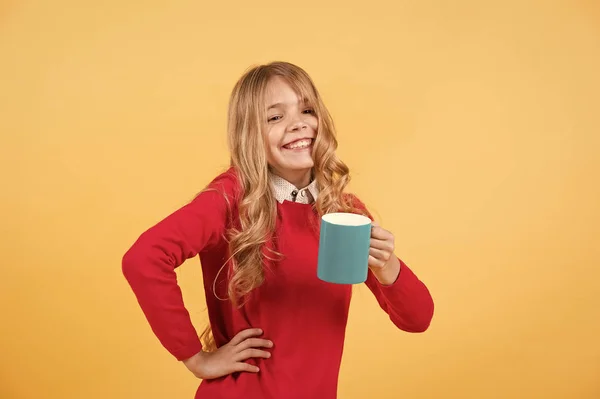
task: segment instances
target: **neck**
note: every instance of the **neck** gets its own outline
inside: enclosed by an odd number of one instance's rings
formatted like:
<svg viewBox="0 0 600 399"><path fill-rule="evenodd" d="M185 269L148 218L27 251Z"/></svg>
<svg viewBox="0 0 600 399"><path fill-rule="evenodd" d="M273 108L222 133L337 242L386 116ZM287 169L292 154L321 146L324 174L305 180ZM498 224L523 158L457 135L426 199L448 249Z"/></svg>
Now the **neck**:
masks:
<svg viewBox="0 0 600 399"><path fill-rule="evenodd" d="M297 171L287 171L284 173L278 170L272 169L272 173L284 179L300 189L305 187L309 185L312 179L312 169Z"/></svg>

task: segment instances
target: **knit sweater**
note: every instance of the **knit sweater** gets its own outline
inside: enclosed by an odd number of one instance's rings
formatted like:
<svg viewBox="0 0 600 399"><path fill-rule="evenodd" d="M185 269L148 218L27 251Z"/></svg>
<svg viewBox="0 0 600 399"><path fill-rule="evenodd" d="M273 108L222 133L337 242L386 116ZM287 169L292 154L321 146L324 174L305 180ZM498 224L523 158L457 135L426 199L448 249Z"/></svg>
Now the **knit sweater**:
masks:
<svg viewBox="0 0 600 399"><path fill-rule="evenodd" d="M277 202L276 230L266 246L284 255L281 259L268 254L265 258L263 283L246 297L243 306L237 307L227 300L228 258L227 230L233 226L239 226L237 207L241 189L235 172L232 168L218 176L193 200L142 233L123 257L123 271L153 331L164 347L178 360L189 358L203 349L184 303L174 270L186 260L199 255L201 264L209 318L217 346L224 345L240 331L249 328L261 328L264 332L262 337L274 343L270 358L248 360L261 368L259 373L236 373L215 379L202 381L194 398L209 399L243 398L252 399L305 399L310 398L335 399L352 290L352 286L328 283L318 279L316 273L319 238L319 218L312 204L284 200ZM428 289L401 259L400 273L394 284L383 286L370 271L365 283L394 324L405 332L422 332L427 329L433 316L434 304ZM365 210L364 205L354 197L357 204Z"/></svg>

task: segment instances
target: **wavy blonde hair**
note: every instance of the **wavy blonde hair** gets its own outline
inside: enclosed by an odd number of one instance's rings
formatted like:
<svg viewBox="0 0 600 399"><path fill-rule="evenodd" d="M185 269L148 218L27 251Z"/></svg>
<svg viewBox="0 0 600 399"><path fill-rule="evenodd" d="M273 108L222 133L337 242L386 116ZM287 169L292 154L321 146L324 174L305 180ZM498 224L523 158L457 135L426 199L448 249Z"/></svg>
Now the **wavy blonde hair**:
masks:
<svg viewBox="0 0 600 399"><path fill-rule="evenodd" d="M312 154L314 162L313 175L320 192L314 206L319 216L332 212L364 212L356 208L350 197L343 193L350 180L349 169L335 154L338 144L333 120L311 78L302 68L287 62L274 62L253 67L245 72L234 87L230 98L228 114L228 143L231 156L231 165L237 173L241 189L238 205L239 228L232 227L228 234L231 265L228 288L229 298L235 306L240 304L239 300L263 283L265 258L272 259L264 250L266 242L270 239L275 228L277 207L274 194L269 183L269 168L266 149L267 106L266 101L267 85L273 77L283 78L314 110L318 120L318 127ZM209 325L202 335L205 350L216 349Z"/></svg>

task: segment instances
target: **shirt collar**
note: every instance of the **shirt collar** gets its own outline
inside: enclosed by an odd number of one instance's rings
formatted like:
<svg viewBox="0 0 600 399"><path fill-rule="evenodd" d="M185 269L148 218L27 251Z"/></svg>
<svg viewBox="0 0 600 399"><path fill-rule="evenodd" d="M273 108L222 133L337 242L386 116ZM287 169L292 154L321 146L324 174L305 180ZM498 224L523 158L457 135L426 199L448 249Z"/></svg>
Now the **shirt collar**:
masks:
<svg viewBox="0 0 600 399"><path fill-rule="evenodd" d="M276 199L279 203L283 203L286 200L292 202L296 202L306 204L310 204L316 201L319 192L316 180L311 181L309 185L300 189L281 177L270 172L270 182Z"/></svg>

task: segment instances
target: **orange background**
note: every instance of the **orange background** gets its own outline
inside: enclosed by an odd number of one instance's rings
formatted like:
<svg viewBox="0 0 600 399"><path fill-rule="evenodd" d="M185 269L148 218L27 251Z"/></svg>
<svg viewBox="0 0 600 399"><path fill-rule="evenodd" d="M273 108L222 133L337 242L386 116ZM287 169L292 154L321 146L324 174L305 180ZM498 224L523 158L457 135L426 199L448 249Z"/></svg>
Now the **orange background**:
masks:
<svg viewBox="0 0 600 399"><path fill-rule="evenodd" d="M157 343L120 271L120 257L143 230L189 200L228 163L224 121L229 91L244 69L255 63L281 59L297 63L313 76L339 128L340 154L353 170L352 187L397 238L398 253L430 287L437 305L432 328L422 336L403 333L394 328L364 285L355 288L339 388L340 399L384 398L600 398L600 244L600 94L600 9L596 1L405 1L220 2L107 0L99 2L14 0L0 3L0 80L1 274L0 397L4 399L192 398L198 381ZM206 320L198 261L192 259L178 271L186 302L199 330Z"/></svg>

